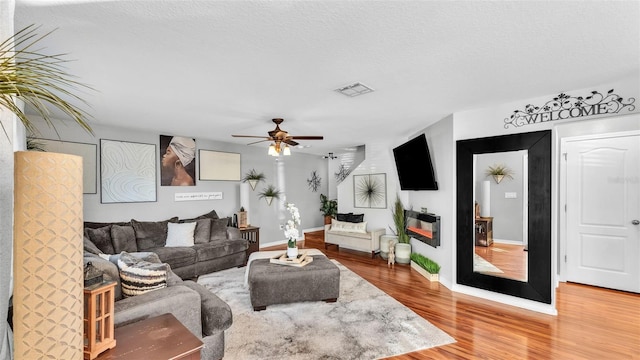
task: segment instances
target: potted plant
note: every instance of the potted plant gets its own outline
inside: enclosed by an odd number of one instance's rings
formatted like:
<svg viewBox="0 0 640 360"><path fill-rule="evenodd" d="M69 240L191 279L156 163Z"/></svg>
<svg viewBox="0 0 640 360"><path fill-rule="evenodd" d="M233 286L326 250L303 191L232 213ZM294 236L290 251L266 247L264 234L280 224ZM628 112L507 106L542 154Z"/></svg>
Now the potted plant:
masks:
<svg viewBox="0 0 640 360"><path fill-rule="evenodd" d="M291 219L286 222L284 233L287 240L287 256L290 258L296 258L298 254L297 241L299 234L297 227L300 223L300 216L298 208L292 203L288 203L286 207L288 211L291 215Z"/></svg>
<svg viewBox="0 0 640 360"><path fill-rule="evenodd" d="M0 43L0 104L6 108L18 117L29 133L33 134L37 133L35 126L15 101L17 99L30 106L45 122L49 126L55 129L51 111L46 105L51 105L63 112L90 134L94 133L87 121L89 114L64 99L77 100L86 104L84 100L74 93L77 88L92 89L88 86L74 80L72 75L67 74L64 63L71 61L66 59L61 55L41 54L36 46L39 41L51 33L40 36L36 34L37 27L31 25L19 31L12 37Z"/></svg>
<svg viewBox="0 0 640 360"><path fill-rule="evenodd" d="M263 173L259 173L254 169L252 169L243 177L242 182L248 182L254 191L257 185L260 181L264 181L266 178L264 174Z"/></svg>
<svg viewBox="0 0 640 360"><path fill-rule="evenodd" d="M265 188L258 194L260 199L264 198L268 204L270 206L273 199L274 198L279 199L281 193L274 185L270 184Z"/></svg>
<svg viewBox="0 0 640 360"><path fill-rule="evenodd" d="M395 233L398 242L395 245L395 262L402 264L409 264L410 262L411 249L410 238L406 231L405 225L406 221L403 203L397 195L392 211L392 214L395 227Z"/></svg>
<svg viewBox="0 0 640 360"><path fill-rule="evenodd" d="M413 268L430 281L439 281L439 277L440 265L428 258L418 253L411 253L411 268Z"/></svg>
<svg viewBox="0 0 640 360"><path fill-rule="evenodd" d="M337 212L337 207L338 205L337 200L329 200L327 196L323 194L320 194L321 207L319 210L323 213L324 217L324 224L331 224L331 219L336 216Z"/></svg>
<svg viewBox="0 0 640 360"><path fill-rule="evenodd" d="M512 180L514 172L504 164L494 164L493 166L489 166L485 173L487 177L492 175L497 184L498 184L506 177Z"/></svg>

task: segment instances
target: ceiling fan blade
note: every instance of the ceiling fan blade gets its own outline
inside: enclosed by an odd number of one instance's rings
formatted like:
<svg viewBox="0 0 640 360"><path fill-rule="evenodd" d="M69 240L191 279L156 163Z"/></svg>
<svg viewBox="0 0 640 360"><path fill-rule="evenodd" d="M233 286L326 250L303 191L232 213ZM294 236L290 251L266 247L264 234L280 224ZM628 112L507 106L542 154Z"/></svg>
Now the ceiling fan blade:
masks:
<svg viewBox="0 0 640 360"><path fill-rule="evenodd" d="M296 146L300 143L298 143L294 141L289 138L290 139L285 139L283 142L291 146Z"/></svg>
<svg viewBox="0 0 640 360"><path fill-rule="evenodd" d="M267 141L271 141L271 139L269 138L264 139L266 140L261 140L249 143L246 145L251 145Z"/></svg>
<svg viewBox="0 0 640 360"><path fill-rule="evenodd" d="M323 140L323 136L292 136L288 138L299 140Z"/></svg>
<svg viewBox="0 0 640 360"><path fill-rule="evenodd" d="M261 136L244 135L232 135L232 137L242 137L255 138L259 138L270 139L269 137Z"/></svg>

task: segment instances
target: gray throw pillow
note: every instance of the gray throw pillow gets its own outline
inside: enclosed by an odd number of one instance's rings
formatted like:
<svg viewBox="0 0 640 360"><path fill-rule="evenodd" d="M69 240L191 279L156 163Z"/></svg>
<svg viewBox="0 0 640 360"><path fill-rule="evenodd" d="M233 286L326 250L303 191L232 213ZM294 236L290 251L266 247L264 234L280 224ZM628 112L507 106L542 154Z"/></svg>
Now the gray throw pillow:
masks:
<svg viewBox="0 0 640 360"><path fill-rule="evenodd" d="M211 220L210 241L223 240L227 239L227 230L226 230L228 223L228 218L221 219L217 219Z"/></svg>
<svg viewBox="0 0 640 360"><path fill-rule="evenodd" d="M155 248L162 247L166 244L167 232L168 228L167 223L172 222L177 223L179 218L175 217L168 220L162 221L148 222L138 221L132 218L131 223L134 229L138 251L144 251Z"/></svg>
<svg viewBox="0 0 640 360"><path fill-rule="evenodd" d="M90 239L85 230L85 233L83 237L83 244L84 252L93 254L98 255L103 253Z"/></svg>
<svg viewBox="0 0 640 360"><path fill-rule="evenodd" d="M112 243L111 234L111 225L110 225L95 229L89 228L85 228L85 233L91 241L98 249L104 253L109 254L114 254L115 250Z"/></svg>
<svg viewBox="0 0 640 360"><path fill-rule="evenodd" d="M207 243L210 239L211 229L211 224L212 220L208 218L206 219L200 219L196 221L196 227L194 235L194 240L195 244Z"/></svg>
<svg viewBox="0 0 640 360"><path fill-rule="evenodd" d="M114 247L115 253L128 252L137 252L137 245L135 233L133 226L127 226L113 225L111 228L111 232L112 242Z"/></svg>

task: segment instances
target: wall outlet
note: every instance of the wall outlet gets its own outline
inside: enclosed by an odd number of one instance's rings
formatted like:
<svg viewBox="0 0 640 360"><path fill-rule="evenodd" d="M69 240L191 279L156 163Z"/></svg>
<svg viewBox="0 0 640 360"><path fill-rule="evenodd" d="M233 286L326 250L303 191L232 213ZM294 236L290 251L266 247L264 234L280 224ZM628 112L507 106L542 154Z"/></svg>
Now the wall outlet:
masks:
<svg viewBox="0 0 640 360"><path fill-rule="evenodd" d="M515 192L505 192L505 198L508 199L516 199L517 197L517 193Z"/></svg>

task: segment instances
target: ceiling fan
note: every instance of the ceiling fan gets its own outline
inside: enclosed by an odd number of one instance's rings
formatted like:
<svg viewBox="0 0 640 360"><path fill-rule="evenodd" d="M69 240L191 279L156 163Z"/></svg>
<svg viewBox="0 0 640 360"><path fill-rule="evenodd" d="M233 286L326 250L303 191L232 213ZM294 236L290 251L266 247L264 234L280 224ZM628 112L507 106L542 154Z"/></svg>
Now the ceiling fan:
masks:
<svg viewBox="0 0 640 360"><path fill-rule="evenodd" d="M248 144L246 145L250 145L266 141L271 141L275 143L276 148L280 148L280 144L284 143L290 146L297 146L299 143L293 140L322 140L324 136L294 136L290 135L287 131L282 130L279 126L284 120L281 118L275 118L271 120L276 124L276 128L273 130L268 132L268 136L240 135L232 135L232 137L237 137L258 138L262 139Z"/></svg>

